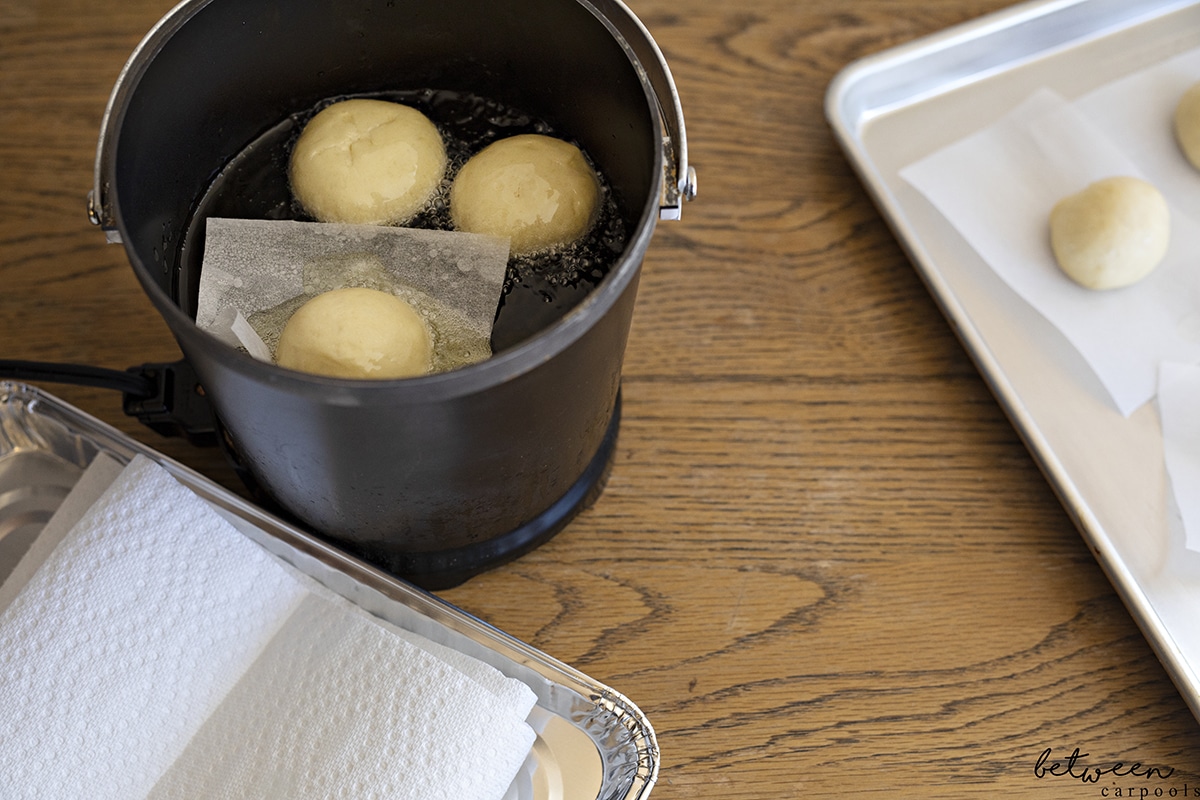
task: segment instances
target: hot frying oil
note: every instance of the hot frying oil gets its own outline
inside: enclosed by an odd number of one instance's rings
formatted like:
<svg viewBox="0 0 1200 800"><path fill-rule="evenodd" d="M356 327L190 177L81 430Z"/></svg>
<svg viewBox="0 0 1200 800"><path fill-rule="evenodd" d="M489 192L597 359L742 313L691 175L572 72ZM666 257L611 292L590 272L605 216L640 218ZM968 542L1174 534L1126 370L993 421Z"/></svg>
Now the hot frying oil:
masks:
<svg viewBox="0 0 1200 800"><path fill-rule="evenodd" d="M602 186L602 204L598 218L587 237L574 245L509 261L492 334L491 349L496 353L520 343L562 317L601 281L625 249L625 226L602 174L597 170ZM180 255L180 304L195 313L202 257L204 221L209 217L312 221L290 194L288 167L292 146L310 117L329 103L348 98L338 97L285 119L259 136L229 162L198 201ZM427 208L409 226L451 230L448 197L454 174L471 156L498 139L525 133L559 136L550 126L523 113L466 93L442 91L391 92L373 97L404 103L424 112L441 130L450 160L445 179Z"/></svg>

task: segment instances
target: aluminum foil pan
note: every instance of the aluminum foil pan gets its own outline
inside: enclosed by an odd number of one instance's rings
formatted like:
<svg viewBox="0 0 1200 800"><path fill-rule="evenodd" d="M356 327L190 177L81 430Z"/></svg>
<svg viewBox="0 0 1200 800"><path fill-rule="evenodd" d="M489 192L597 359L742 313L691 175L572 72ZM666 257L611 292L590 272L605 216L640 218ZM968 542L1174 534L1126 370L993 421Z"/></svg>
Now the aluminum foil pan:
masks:
<svg viewBox="0 0 1200 800"><path fill-rule="evenodd" d="M526 765L509 790L504 800L639 800L648 796L658 776L659 756L654 730L642 712L623 695L428 593L385 574L284 523L204 477L39 389L21 384L0 381L0 580L1 584L94 458L102 452L124 464L138 454L152 458L234 524L243 534L313 578L376 616L478 659L527 684L539 698L529 720L539 734Z"/></svg>

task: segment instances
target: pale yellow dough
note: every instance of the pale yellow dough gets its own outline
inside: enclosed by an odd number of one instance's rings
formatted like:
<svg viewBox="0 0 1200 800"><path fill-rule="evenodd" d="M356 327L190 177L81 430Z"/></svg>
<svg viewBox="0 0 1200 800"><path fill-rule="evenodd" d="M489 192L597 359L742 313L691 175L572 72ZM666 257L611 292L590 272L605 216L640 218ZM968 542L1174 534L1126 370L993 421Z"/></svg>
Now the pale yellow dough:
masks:
<svg viewBox="0 0 1200 800"><path fill-rule="evenodd" d="M454 226L460 230L509 238L511 254L522 255L570 244L583 237L595 220L600 200L600 187L595 173L579 149L570 143L548 136L525 134L501 140L490 145L470 159L456 176L451 191L451 215Z"/></svg>
<svg viewBox="0 0 1200 800"><path fill-rule="evenodd" d="M1188 161L1200 170L1200 82L1188 89L1182 96L1177 105L1174 117L1174 125L1176 138L1181 149Z"/></svg>
<svg viewBox="0 0 1200 800"><path fill-rule="evenodd" d="M1050 216L1051 247L1060 268L1075 282L1089 289L1112 289L1127 286L1140 281L1160 263L1168 249L1170 225L1169 209L1164 197L1153 185L1133 177L1114 177L1097 181L1076 194L1064 198L1053 209Z"/></svg>
<svg viewBox="0 0 1200 800"><path fill-rule="evenodd" d="M332 104L315 115L304 128L293 149L290 165L290 181L295 197L310 215L322 222L382 225L406 223L427 205L444 177L447 161L443 140L436 126L418 110L397 103L367 99L353 99Z"/></svg>
<svg viewBox="0 0 1200 800"><path fill-rule="evenodd" d="M431 339L425 321L408 303L392 294L368 288L342 288L321 294L308 301L294 313L282 331L276 350L276 362L283 367L326 376L357 379L388 379L418 376L430 372L432 353Z"/></svg>

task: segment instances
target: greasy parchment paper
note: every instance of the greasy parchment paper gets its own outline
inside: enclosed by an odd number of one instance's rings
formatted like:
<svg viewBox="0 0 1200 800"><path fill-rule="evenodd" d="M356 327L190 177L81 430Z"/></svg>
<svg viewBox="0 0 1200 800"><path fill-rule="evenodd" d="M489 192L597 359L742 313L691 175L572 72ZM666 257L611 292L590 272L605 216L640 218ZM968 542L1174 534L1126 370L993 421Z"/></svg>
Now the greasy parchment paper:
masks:
<svg viewBox="0 0 1200 800"><path fill-rule="evenodd" d="M1183 520L1188 549L1200 550L1200 505L1187 499L1200 496L1200 433L1191 419L1200 407L1200 380L1188 379L1200 359L1200 173L1185 160L1174 138L1173 112L1182 92L1200 79L1200 50L1193 50L1127 76L1070 101L1045 88L1037 91L1000 120L903 169L900 174L935 206L1007 284L1057 328L1084 358L1121 414L1127 416L1157 397L1164 442L1164 461ZM1098 293L1075 285L1058 269L1049 246L1048 216L1055 203L1098 179L1116 175L1138 176L1159 187L1171 208L1171 244L1166 258L1150 276L1131 287Z"/></svg>
<svg viewBox="0 0 1200 800"><path fill-rule="evenodd" d="M412 304L430 325L435 352L434 371L445 371L490 357L490 334L503 284L509 249L507 239L459 232L360 225L210 218L207 222L196 325L263 361L271 361L280 330L294 311L312 296L341 287L363 287L392 292Z"/></svg>

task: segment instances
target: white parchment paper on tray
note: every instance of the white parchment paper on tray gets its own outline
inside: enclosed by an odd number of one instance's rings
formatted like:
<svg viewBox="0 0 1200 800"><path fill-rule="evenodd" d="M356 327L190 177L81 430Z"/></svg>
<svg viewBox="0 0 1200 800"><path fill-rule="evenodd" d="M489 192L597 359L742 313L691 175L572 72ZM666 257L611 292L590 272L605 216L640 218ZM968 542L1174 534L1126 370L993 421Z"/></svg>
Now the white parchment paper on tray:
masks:
<svg viewBox="0 0 1200 800"><path fill-rule="evenodd" d="M1190 362L1200 360L1200 227L1191 219L1188 198L1160 186L1171 208L1171 242L1166 258L1150 276L1131 287L1100 292L1080 287L1060 272L1049 247L1048 220L1051 209L1061 199L1102 178L1121 174L1151 180L1147 168L1106 136L1101 121L1089 119L1081 109L1048 90L1040 90L998 122L901 171L901 175L924 194L1013 289L1059 329L1087 361L1125 417L1152 398L1156 392L1158 367L1164 361ZM1179 173L1195 172L1168 137ZM1171 105L1160 119L1169 132Z"/></svg>
<svg viewBox="0 0 1200 800"><path fill-rule="evenodd" d="M319 293L347 286L373 288L394 293L413 304L432 323L435 349L444 344L457 351L452 366L461 366L490 356L490 332L502 290L509 250L507 239L460 232L358 225L211 218L207 221L196 325L261 360L272 361L273 341L286 318L307 299Z"/></svg>
<svg viewBox="0 0 1200 800"><path fill-rule="evenodd" d="M901 170L901 176L928 198L1011 288L1061 331L1092 368L1117 409L1126 417L1157 396L1164 441L1164 460L1183 521L1187 548L1200 551L1200 504L1188 499L1200 496L1200 440L1189 417L1200 404L1200 381L1187 379L1191 366L1200 362L1200 172L1186 161L1174 139L1173 114L1181 94L1200 78L1200 51L1193 50L1108 84L1070 102L1047 89L1039 90L999 121ZM1094 181L1117 174L1141 177L1161 189L1171 208L1171 246L1163 263L1146 279L1125 289L1097 292L1076 285L1058 269L1049 246L1048 217L1055 203Z"/></svg>
<svg viewBox="0 0 1200 800"><path fill-rule="evenodd" d="M1185 546L1191 550L1200 551L1200 412L1200 366L1168 363L1161 366L1158 401L1163 432L1164 458L1178 509L1184 522Z"/></svg>

